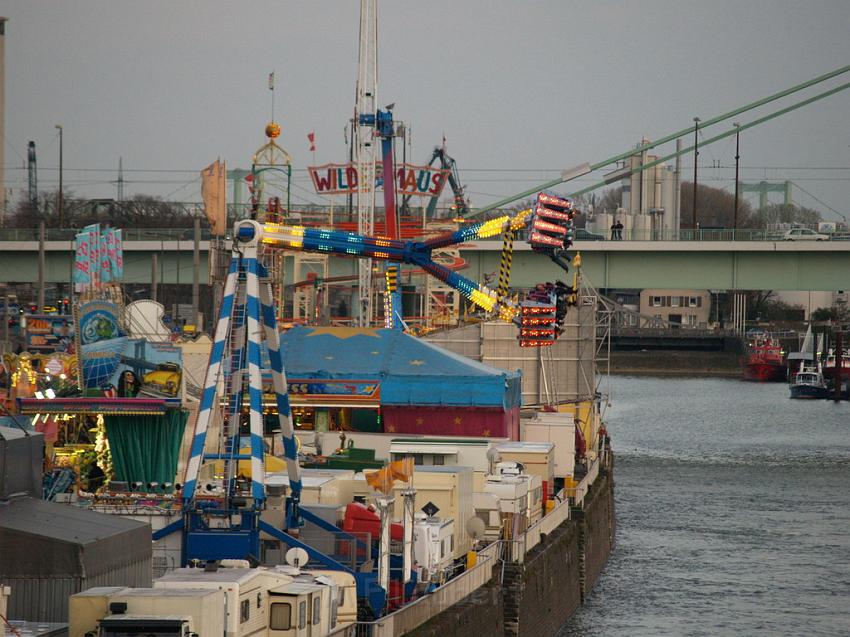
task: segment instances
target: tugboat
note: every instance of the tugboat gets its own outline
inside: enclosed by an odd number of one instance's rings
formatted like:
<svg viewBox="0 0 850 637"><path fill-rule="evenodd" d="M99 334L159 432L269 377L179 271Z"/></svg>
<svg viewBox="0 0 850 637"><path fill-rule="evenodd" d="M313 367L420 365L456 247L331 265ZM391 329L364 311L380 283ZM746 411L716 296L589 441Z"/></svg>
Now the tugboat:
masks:
<svg viewBox="0 0 850 637"><path fill-rule="evenodd" d="M753 336L748 345L744 368L744 379L765 382L783 381L788 377L785 365L785 354L778 339L773 338L768 332L759 332Z"/></svg>

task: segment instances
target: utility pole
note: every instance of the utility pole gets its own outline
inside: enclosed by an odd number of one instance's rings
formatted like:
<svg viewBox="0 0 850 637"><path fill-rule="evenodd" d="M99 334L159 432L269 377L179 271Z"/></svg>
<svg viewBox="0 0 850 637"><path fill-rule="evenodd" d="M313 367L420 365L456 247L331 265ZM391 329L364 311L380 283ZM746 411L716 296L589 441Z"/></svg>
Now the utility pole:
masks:
<svg viewBox="0 0 850 637"><path fill-rule="evenodd" d="M34 141L28 141L28 195L32 214L38 214L38 195L37 172L37 167L36 146Z"/></svg>
<svg viewBox="0 0 850 637"><path fill-rule="evenodd" d="M151 294L152 300L157 301L158 299L158 274L157 253L153 252L151 255Z"/></svg>
<svg viewBox="0 0 850 637"><path fill-rule="evenodd" d="M193 315L193 323L195 326L195 331L199 332L199 290L200 268L200 239L201 235L200 220L200 216L195 216L194 223L193 269L192 297Z"/></svg>
<svg viewBox="0 0 850 637"><path fill-rule="evenodd" d="M674 198L675 208L675 212L673 224L674 236L677 241L680 237L681 221L681 183L682 179L681 164L681 157L682 143L681 139L676 139L676 146L675 169L675 194Z"/></svg>
<svg viewBox="0 0 850 637"><path fill-rule="evenodd" d="M124 198L124 188L123 165L123 158L119 157L118 169L117 186L117 201L121 202Z"/></svg>
<svg viewBox="0 0 850 637"><path fill-rule="evenodd" d="M5 295L4 316L4 339L5 347L9 349L5 350L10 352L14 351L9 340L9 322L10 318L9 307L9 295L7 294Z"/></svg>
<svg viewBox="0 0 850 637"><path fill-rule="evenodd" d="M697 175L699 150L698 149L698 129L700 118L698 117L694 117L694 164L693 187L692 218L692 227L694 230L694 238L696 238L697 218Z"/></svg>
<svg viewBox="0 0 850 637"><path fill-rule="evenodd" d="M735 197L734 208L733 231L733 241L737 230L738 221L739 201L739 148L740 124L736 122L732 124L736 130L736 143L735 166Z"/></svg>
<svg viewBox="0 0 850 637"><path fill-rule="evenodd" d="M45 223L43 219L39 222L39 245L38 268L38 306L37 313L42 313L45 303Z"/></svg>
<svg viewBox="0 0 850 637"><path fill-rule="evenodd" d="M59 176L58 209L58 224L60 228L64 227L64 211L63 188L63 127L60 125L55 125L55 127L59 132Z"/></svg>

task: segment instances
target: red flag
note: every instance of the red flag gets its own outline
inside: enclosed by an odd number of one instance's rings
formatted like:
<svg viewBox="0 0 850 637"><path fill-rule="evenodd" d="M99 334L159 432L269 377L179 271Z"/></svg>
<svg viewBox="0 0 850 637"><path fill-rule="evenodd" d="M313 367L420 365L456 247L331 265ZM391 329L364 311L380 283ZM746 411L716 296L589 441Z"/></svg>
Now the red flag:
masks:
<svg viewBox="0 0 850 637"><path fill-rule="evenodd" d="M314 131L310 131L307 136L310 146L309 150L312 152L316 152L315 141L315 135Z"/></svg>

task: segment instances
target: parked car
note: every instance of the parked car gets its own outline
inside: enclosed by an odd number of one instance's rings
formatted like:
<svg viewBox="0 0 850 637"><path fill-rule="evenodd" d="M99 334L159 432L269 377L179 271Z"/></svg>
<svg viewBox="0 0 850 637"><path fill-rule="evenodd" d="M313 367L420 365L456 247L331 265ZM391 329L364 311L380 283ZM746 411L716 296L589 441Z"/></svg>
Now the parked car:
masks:
<svg viewBox="0 0 850 637"><path fill-rule="evenodd" d="M595 233L589 231L584 228L577 228L575 231L574 239L578 241L587 241L585 240L595 241L604 240L605 238L603 235Z"/></svg>
<svg viewBox="0 0 850 637"><path fill-rule="evenodd" d="M796 228L786 231L783 238L787 241L798 240L806 240L825 241L830 239L829 235L817 233L816 231L806 228Z"/></svg>

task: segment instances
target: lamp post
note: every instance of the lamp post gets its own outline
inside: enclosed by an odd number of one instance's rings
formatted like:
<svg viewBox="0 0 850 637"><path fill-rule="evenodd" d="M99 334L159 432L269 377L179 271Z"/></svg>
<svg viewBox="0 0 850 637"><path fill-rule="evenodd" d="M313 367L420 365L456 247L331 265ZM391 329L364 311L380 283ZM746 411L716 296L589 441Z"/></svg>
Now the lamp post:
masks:
<svg viewBox="0 0 850 637"><path fill-rule="evenodd" d="M59 181L58 204L58 212L59 226L60 228L64 227L64 218L63 183L63 129L62 125L55 125L55 127L59 132Z"/></svg>
<svg viewBox="0 0 850 637"><path fill-rule="evenodd" d="M699 117L694 117L694 165L693 188L692 217L692 227L696 232L697 222L697 168L699 152L698 149L698 126L700 121L701 121Z"/></svg>
<svg viewBox="0 0 850 637"><path fill-rule="evenodd" d="M736 143L735 166L735 196L734 207L733 230L733 241L737 230L738 221L739 201L739 145L740 123L736 122L732 124L736 130Z"/></svg>

